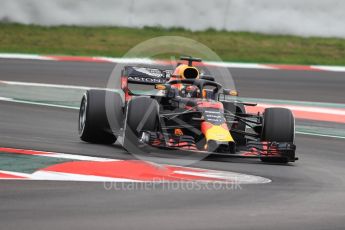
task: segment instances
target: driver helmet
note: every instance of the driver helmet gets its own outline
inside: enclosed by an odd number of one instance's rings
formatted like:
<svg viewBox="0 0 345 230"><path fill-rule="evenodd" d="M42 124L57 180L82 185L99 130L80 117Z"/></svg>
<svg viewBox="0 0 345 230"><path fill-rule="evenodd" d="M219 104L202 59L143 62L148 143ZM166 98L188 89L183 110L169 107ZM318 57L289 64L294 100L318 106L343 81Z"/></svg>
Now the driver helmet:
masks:
<svg viewBox="0 0 345 230"><path fill-rule="evenodd" d="M171 76L170 80L177 80L182 79L180 80L189 79L199 79L200 74L198 69L192 66L189 66L185 64L180 63L175 69L172 75ZM172 85L173 87L178 89L180 93L178 93L182 96L189 97L195 97L199 94L199 90L197 86L189 85L188 86L183 84L184 83L180 83Z"/></svg>
<svg viewBox="0 0 345 230"><path fill-rule="evenodd" d="M185 64L179 64L175 69L172 75L172 77L174 80L179 79L198 79L200 74L198 69L192 66L189 66Z"/></svg>

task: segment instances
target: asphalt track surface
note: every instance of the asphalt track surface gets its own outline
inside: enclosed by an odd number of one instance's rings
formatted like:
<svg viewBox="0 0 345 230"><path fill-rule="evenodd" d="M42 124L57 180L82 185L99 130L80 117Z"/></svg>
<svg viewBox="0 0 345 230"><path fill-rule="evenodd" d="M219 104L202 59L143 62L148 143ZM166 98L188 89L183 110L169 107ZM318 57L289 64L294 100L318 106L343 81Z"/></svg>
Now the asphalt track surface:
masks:
<svg viewBox="0 0 345 230"><path fill-rule="evenodd" d="M269 184L253 185L243 185L226 190L214 188L200 191L181 187L177 189L168 188L163 185L154 188L129 190L125 187L106 190L102 183L76 182L18 181L0 181L0 217L1 229L164 229L345 229L345 166L344 139L298 135L296 139L300 161L286 166L264 164L256 160L224 159L211 159L199 162L192 166L220 170L225 170L268 177L273 181ZM80 141L76 131L78 113L74 110L12 103L8 102L0 102L0 146L32 149L124 159L132 158L118 146L91 145ZM281 99L295 99L309 101L343 102L343 93L341 89L345 82L345 78L342 73L236 69L231 71L242 96ZM0 60L0 80L95 86L102 86L112 69L110 64L82 63L67 63L14 60ZM288 89L291 84L295 86Z"/></svg>
<svg viewBox="0 0 345 230"><path fill-rule="evenodd" d="M275 70L240 69L231 67L230 71L235 82L236 87L242 97L264 98L275 99L298 100L325 102L344 103L344 94L345 72L309 71ZM45 83L105 87L107 83L109 76L114 67L114 63L94 63L72 62L39 61L31 60L22 60L0 59L0 74L1 80Z"/></svg>

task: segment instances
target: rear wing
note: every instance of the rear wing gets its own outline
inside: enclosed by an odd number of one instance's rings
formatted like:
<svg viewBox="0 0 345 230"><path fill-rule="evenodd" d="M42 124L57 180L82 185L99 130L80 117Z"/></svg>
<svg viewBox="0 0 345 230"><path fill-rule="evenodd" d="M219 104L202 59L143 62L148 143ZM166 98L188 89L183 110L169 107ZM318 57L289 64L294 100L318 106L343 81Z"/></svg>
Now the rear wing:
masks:
<svg viewBox="0 0 345 230"><path fill-rule="evenodd" d="M156 68L140 67L128 66L124 67L124 68L122 72L122 77L126 78L128 83L143 84L151 85L158 84L163 84L167 82L169 80L172 73L172 70L163 70Z"/></svg>

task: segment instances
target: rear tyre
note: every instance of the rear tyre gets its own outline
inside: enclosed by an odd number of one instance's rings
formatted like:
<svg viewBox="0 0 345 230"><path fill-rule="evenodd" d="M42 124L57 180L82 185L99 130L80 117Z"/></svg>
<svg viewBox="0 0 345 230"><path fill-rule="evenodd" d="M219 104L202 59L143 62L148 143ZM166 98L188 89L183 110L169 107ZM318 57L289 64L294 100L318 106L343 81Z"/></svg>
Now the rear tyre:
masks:
<svg viewBox="0 0 345 230"><path fill-rule="evenodd" d="M139 140L138 142L140 136L143 131L150 131L154 132L158 130L159 120L159 105L157 101L153 99L146 97L137 97L130 100L128 104L127 109L126 119L124 131L125 135L124 136L124 148L129 152L135 152L138 148Z"/></svg>
<svg viewBox="0 0 345 230"><path fill-rule="evenodd" d="M264 112L263 126L262 128L261 141L270 142L281 142L294 143L295 129L295 123L294 118L292 113L289 109L281 108L267 108ZM261 160L265 162L283 163L287 163L289 161L289 157L262 157ZM294 151L292 155L290 158L294 158Z"/></svg>
<svg viewBox="0 0 345 230"><path fill-rule="evenodd" d="M79 114L79 125L78 129L79 131L80 139L86 142L102 144L113 144L116 140L120 128L123 121L123 104L121 96L117 93L103 90L88 90L83 97L81 102ZM106 105L109 105L108 111L113 110L110 114L115 117L109 120L113 123L112 124L108 121L107 110Z"/></svg>

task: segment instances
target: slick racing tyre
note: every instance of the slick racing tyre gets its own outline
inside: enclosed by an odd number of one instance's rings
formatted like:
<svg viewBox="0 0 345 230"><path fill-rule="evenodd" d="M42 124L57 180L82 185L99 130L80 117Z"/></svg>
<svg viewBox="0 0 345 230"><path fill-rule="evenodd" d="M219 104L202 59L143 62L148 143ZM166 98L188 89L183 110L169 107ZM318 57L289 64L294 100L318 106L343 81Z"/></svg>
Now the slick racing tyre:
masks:
<svg viewBox="0 0 345 230"><path fill-rule="evenodd" d="M267 108L264 112L263 126L262 128L261 141L268 142L279 142L294 143L295 131L295 123L294 118L292 113L289 109L281 108ZM288 158L284 157L262 157L261 160L267 162L287 163Z"/></svg>
<svg viewBox="0 0 345 230"><path fill-rule="evenodd" d="M105 144L113 144L116 140L118 134L123 122L123 104L121 96L118 93L109 91L101 90L88 90L83 97L81 102L79 114L79 133L81 140L88 142L94 143ZM107 112L107 108L108 110L109 116L114 116L110 119L108 119ZM113 124L109 125L111 121Z"/></svg>

